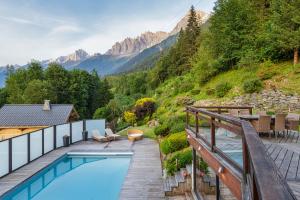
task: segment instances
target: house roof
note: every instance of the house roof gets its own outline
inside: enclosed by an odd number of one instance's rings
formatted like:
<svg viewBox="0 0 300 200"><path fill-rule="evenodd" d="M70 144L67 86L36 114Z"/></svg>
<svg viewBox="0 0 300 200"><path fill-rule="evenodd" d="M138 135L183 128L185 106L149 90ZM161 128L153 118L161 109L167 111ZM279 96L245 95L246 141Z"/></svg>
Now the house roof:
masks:
<svg viewBox="0 0 300 200"><path fill-rule="evenodd" d="M5 104L0 110L0 127L9 127L32 126L48 126L65 123L68 121L70 115L74 109L73 105L69 104L51 104L51 110L46 110L48 111L43 110L43 104Z"/></svg>

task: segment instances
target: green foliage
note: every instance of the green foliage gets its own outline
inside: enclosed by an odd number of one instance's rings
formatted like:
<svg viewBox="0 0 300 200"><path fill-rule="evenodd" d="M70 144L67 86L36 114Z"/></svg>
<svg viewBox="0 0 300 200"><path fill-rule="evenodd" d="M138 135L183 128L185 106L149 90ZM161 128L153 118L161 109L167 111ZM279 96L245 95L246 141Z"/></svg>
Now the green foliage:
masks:
<svg viewBox="0 0 300 200"><path fill-rule="evenodd" d="M300 1L298 0L291 1L281 0L273 0L271 6L272 15L270 16L269 27L270 38L274 40L272 42L279 48L283 49L288 52L297 51L300 47L300 14L299 10L300 6Z"/></svg>
<svg viewBox="0 0 300 200"><path fill-rule="evenodd" d="M156 104L154 99L152 98L141 98L136 101L134 109L135 114L138 120L144 119L145 117L149 116L149 118L151 118L153 113L155 112L156 108Z"/></svg>
<svg viewBox="0 0 300 200"><path fill-rule="evenodd" d="M165 136L169 134L170 127L169 129L168 125L164 124L162 124L160 125L156 127L155 126L154 133L156 136Z"/></svg>
<svg viewBox="0 0 300 200"><path fill-rule="evenodd" d="M231 84L230 84L227 82L223 82L221 83L220 83L216 86L215 91L215 95L216 93L217 97L223 97L229 92L232 87Z"/></svg>
<svg viewBox="0 0 300 200"><path fill-rule="evenodd" d="M249 79L251 80L246 80L243 85L244 92L248 93L252 93L262 91L260 90L264 87L263 86L262 82L258 79Z"/></svg>
<svg viewBox="0 0 300 200"><path fill-rule="evenodd" d="M167 53L163 55L154 68L150 74L150 79L152 87L157 87L160 83L164 82L167 78L181 75L188 72L192 68L190 60L197 51L197 43L195 42L200 33L200 29L199 22L197 19L196 13L193 6L191 7L187 27L185 30L181 30L178 37L177 43L172 47L170 49Z"/></svg>
<svg viewBox="0 0 300 200"><path fill-rule="evenodd" d="M51 95L50 96L49 86L47 82L45 81L37 80L33 80L29 82L25 90L23 95L24 103L33 104L41 104L43 103L45 99L49 99Z"/></svg>
<svg viewBox="0 0 300 200"><path fill-rule="evenodd" d="M81 70L76 70L68 71L61 66L55 63L49 64L48 68L44 71L39 62L33 61L26 69L22 68L17 70L9 69L8 78L7 76L5 90L7 103L27 103L31 104L38 103L43 103L43 100L47 99L51 100L51 103L66 104L73 104L81 117L82 118L90 118L97 108L105 106L113 97L110 91L110 87L105 79L102 81L95 71L91 73Z"/></svg>
<svg viewBox="0 0 300 200"><path fill-rule="evenodd" d="M96 110L93 115L93 119L108 119L110 115L110 111L108 107L103 107L96 109Z"/></svg>
<svg viewBox="0 0 300 200"><path fill-rule="evenodd" d="M181 168L186 167L186 165L191 164L192 160L192 152L190 148L187 148L185 149L174 153L168 157L164 164L166 170L169 175L174 175L174 173L178 171Z"/></svg>
<svg viewBox="0 0 300 200"><path fill-rule="evenodd" d="M229 69L238 63L247 53L252 52L255 44L255 39L259 28L258 23L258 17L251 1L243 0L229 0L227 1L217 1L214 9L214 13L210 19L210 25L209 29L210 33L210 46L213 50L213 54L219 59L219 62L222 66L222 70L226 70Z"/></svg>
<svg viewBox="0 0 300 200"><path fill-rule="evenodd" d="M199 89L193 89L192 91L191 89L191 94L193 95L197 95L202 91Z"/></svg>
<svg viewBox="0 0 300 200"><path fill-rule="evenodd" d="M136 118L135 113L129 111L125 111L124 114L124 120L128 123L132 125L134 125L135 121L136 123Z"/></svg>
<svg viewBox="0 0 300 200"><path fill-rule="evenodd" d="M188 147L188 141L187 141L185 132L181 132L179 133L171 134L171 135L165 138L161 141L160 146L161 151L165 154L173 153L174 152L182 149Z"/></svg>
<svg viewBox="0 0 300 200"><path fill-rule="evenodd" d="M210 96L211 95L215 94L215 89L213 88L207 88L205 92L206 92L206 94Z"/></svg>

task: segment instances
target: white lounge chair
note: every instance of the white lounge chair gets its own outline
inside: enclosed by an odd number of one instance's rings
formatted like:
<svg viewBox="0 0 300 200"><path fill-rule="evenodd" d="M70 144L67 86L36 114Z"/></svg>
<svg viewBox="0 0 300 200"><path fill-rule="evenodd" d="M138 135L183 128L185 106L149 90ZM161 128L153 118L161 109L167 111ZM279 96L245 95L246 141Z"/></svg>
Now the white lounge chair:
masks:
<svg viewBox="0 0 300 200"><path fill-rule="evenodd" d="M107 137L100 134L99 130L92 130L92 138L97 141L102 142L106 142L110 141L110 137Z"/></svg>
<svg viewBox="0 0 300 200"><path fill-rule="evenodd" d="M107 135L107 137L110 137L114 139L115 140L121 137L120 135L113 133L113 132L110 128L106 128L105 131Z"/></svg>

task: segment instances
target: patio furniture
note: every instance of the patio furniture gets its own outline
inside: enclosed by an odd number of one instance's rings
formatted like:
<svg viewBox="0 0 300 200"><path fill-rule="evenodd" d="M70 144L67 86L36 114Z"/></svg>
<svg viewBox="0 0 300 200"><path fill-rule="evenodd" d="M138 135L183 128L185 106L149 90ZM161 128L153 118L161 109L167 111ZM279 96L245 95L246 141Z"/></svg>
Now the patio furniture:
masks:
<svg viewBox="0 0 300 200"><path fill-rule="evenodd" d="M100 134L99 130L93 130L92 133L92 138L97 141L100 142L109 142L111 139L111 137L104 136Z"/></svg>
<svg viewBox="0 0 300 200"><path fill-rule="evenodd" d="M288 113L287 117L286 118L286 128L288 132L291 131L299 131L300 117L300 115L295 113Z"/></svg>
<svg viewBox="0 0 300 200"><path fill-rule="evenodd" d="M239 110L239 115L250 115L250 111L247 109L243 109Z"/></svg>
<svg viewBox="0 0 300 200"><path fill-rule="evenodd" d="M114 138L112 139L115 140L121 137L120 135L113 133L113 132L110 128L106 128L105 131L108 137Z"/></svg>
<svg viewBox="0 0 300 200"><path fill-rule="evenodd" d="M229 109L228 111L231 116L238 116L239 114L239 110L237 109Z"/></svg>
<svg viewBox="0 0 300 200"><path fill-rule="evenodd" d="M267 115L267 112L263 110L261 110L257 112L257 115Z"/></svg>
<svg viewBox="0 0 300 200"><path fill-rule="evenodd" d="M280 132L282 132L284 133L285 132L286 122L286 118L287 114L279 113L281 114L276 114L275 117L275 123L273 131L274 131L275 135L276 138L277 136Z"/></svg>
<svg viewBox="0 0 300 200"><path fill-rule="evenodd" d="M129 129L128 132L128 140L133 141L139 140L143 139L143 133L144 135L143 131L136 129Z"/></svg>
<svg viewBox="0 0 300 200"><path fill-rule="evenodd" d="M254 126L256 130L259 134L262 133L266 133L270 134L271 128L271 118L272 120L271 116L265 115L260 115L258 119L258 120L252 122L252 123Z"/></svg>

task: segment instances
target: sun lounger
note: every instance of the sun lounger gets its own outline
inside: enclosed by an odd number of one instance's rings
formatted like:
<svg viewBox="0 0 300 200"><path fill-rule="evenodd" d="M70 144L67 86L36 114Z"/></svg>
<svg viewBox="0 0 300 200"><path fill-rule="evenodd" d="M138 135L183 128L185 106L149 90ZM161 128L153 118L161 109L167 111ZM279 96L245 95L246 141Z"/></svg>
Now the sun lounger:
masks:
<svg viewBox="0 0 300 200"><path fill-rule="evenodd" d="M110 137L114 139L114 140L120 138L121 136L117 134L113 133L113 132L110 128L106 128L105 131L107 135L107 137Z"/></svg>
<svg viewBox="0 0 300 200"><path fill-rule="evenodd" d="M92 133L92 138L97 141L102 142L107 142L111 140L111 138L106 136L101 135L98 130L93 130Z"/></svg>

